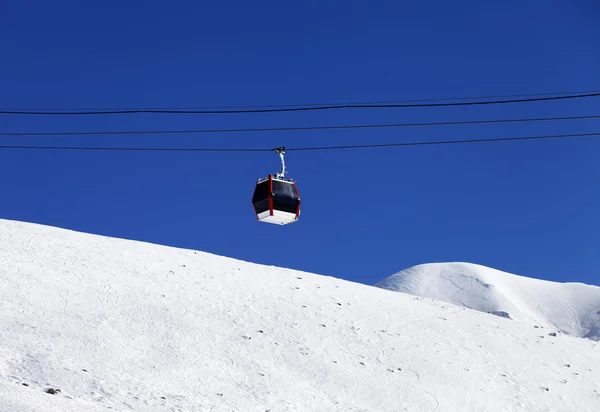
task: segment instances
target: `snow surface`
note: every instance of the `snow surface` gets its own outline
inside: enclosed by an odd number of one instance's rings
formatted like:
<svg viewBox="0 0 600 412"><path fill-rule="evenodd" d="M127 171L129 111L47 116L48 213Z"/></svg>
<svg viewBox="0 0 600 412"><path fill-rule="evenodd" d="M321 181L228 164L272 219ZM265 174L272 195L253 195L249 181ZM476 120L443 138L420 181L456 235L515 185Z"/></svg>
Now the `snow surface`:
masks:
<svg viewBox="0 0 600 412"><path fill-rule="evenodd" d="M399 272L375 284L375 286L390 290L443 301L468 308L507 317L517 321L530 322L560 331L566 334L600 341L600 287L578 283L560 283L521 276L478 265L466 263L436 263L420 265Z"/></svg>
<svg viewBox="0 0 600 412"><path fill-rule="evenodd" d="M563 334L549 335L554 331L440 302L329 277L240 261L206 253L70 231L28 223L0 220L0 412L97 411L354 411L485 412L600 411L600 343ZM49 387L61 389L56 395L45 392Z"/></svg>

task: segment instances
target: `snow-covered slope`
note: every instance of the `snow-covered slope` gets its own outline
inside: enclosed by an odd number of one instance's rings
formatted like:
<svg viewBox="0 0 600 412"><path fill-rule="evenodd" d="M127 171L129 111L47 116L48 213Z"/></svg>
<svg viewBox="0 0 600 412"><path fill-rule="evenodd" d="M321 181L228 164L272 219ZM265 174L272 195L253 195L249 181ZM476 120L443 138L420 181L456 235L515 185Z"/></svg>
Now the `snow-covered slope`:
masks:
<svg viewBox="0 0 600 412"><path fill-rule="evenodd" d="M480 311L508 317L518 321L526 321L556 329L564 333L600 341L600 287L578 283L559 283L516 275L489 268L484 266L466 263L436 263L419 265L399 272L379 282L375 286L386 289L447 302Z"/></svg>
<svg viewBox="0 0 600 412"><path fill-rule="evenodd" d="M117 411L362 411L489 412L600 411L600 347L597 342L564 335L550 336L552 331L471 310L330 277L253 264L199 252L92 235L38 225L0 220L0 412ZM48 387L61 389L57 394L46 394Z"/></svg>

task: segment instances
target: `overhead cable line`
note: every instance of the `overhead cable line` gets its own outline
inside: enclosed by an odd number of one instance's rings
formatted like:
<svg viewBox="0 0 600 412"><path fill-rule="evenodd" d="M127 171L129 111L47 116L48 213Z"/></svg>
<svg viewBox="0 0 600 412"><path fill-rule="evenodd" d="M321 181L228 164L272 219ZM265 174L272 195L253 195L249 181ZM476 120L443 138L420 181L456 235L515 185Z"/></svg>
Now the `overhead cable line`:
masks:
<svg viewBox="0 0 600 412"><path fill-rule="evenodd" d="M438 107L459 106L489 105L545 101L550 101L591 97L596 97L600 96L600 92L583 94L554 96L548 97L536 97L517 99L489 100L466 101L458 102L418 103L389 103L367 104L343 104L317 105L302 107L279 107L248 109L204 110L172 109L146 109L142 108L136 109L105 110L89 111L63 111L37 110L0 110L0 114L11 115L98 115L131 114L151 113L162 114L228 114L261 113L290 112L347 109L364 109Z"/></svg>
<svg viewBox="0 0 600 412"><path fill-rule="evenodd" d="M600 136L600 132L595 133L588 133L553 135L545 135L518 137L506 137L483 139L474 139L439 141L418 141L399 143L365 144L366 145L350 145L285 148L286 152L297 151L339 150L348 149L362 149L371 148L394 147L458 144L469 143L484 143L508 141L523 141L583 137ZM12 145L0 145L0 149L27 150L65 150L88 151L154 151L165 152L169 151L186 152L271 152L278 149L256 148L204 148L182 147L96 147L74 146L34 146Z"/></svg>
<svg viewBox="0 0 600 412"><path fill-rule="evenodd" d="M464 96L456 97L433 98L421 99L412 99L373 101L345 101L341 102L292 104L262 105L231 105L173 107L153 107L144 109L161 110L179 110L202 109L229 109L252 108L320 106L324 106L348 104L371 104L394 103L409 103L466 100L497 99L535 97L557 95L575 95L595 93L600 93L600 90L578 90L580 91L557 92L492 95ZM139 107L99 108L90 109L60 108L27 108L5 108L0 107L0 111L49 111L53 112L74 111L121 111L125 110L138 111Z"/></svg>
<svg viewBox="0 0 600 412"><path fill-rule="evenodd" d="M330 146L312 147L286 148L286 151L306 151L329 150L358 149L392 147L403 147L416 146L439 145L458 144L471 143L482 143L516 141L526 141L548 139L553 139L583 137L600 136L600 132L595 133L584 133L576 134L556 135L513 137L494 138L484 139L470 139L460 140L438 141L415 142L395 143L372 144L360 145L350 145Z"/></svg>
<svg viewBox="0 0 600 412"><path fill-rule="evenodd" d="M418 123L403 123L356 125L309 126L285 127L261 128L225 129L194 129L188 130L140 131L104 131L62 132L12 132L0 133L0 137L21 137L44 136L80 136L103 135L149 135L172 134L195 134L218 133L237 133L260 132L287 131L314 131L321 130L354 129L394 128L405 127L420 127L462 125L488 124L501 123L516 123L550 121L559 121L593 119L600 119L600 115L588 115L584 116L556 117L534 118L508 119L497 119L462 121L432 122Z"/></svg>

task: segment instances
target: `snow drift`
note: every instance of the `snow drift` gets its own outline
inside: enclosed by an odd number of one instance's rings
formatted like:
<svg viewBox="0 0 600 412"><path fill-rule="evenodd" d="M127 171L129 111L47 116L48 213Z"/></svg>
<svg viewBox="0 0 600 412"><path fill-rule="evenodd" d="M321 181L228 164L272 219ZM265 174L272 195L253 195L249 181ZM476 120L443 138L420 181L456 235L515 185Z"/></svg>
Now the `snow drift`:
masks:
<svg viewBox="0 0 600 412"><path fill-rule="evenodd" d="M400 411L489 412L600 411L600 348L591 340L577 338L455 306L329 277L245 262L200 252L94 235L32 224L0 220L0 411L21 412L109 411L345 411Z"/></svg>
<svg viewBox="0 0 600 412"><path fill-rule="evenodd" d="M420 265L399 272L379 282L375 286L390 290L447 302L479 311L490 313L520 321L530 322L552 328L569 335L588 338L596 341L600 340L600 287L578 283L559 283L516 275L489 268L484 266L466 263L437 263Z"/></svg>

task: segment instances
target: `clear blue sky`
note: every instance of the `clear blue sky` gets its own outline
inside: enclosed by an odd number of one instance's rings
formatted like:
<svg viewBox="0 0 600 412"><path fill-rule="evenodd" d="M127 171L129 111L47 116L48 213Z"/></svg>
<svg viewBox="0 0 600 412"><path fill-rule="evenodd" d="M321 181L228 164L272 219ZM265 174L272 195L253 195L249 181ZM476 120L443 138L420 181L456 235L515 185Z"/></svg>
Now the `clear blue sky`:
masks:
<svg viewBox="0 0 600 412"><path fill-rule="evenodd" d="M256 178L280 170L277 154L0 151L1 193L0 218L35 222L94 233L201 250L250 261L305 270L370 284L401 269L425 262L468 261L536 278L600 284L600 138L324 152L291 152L287 157L289 175L296 179L304 203L300 223L284 227L257 223L250 201ZM259 2L144 1L60 2L8 0L0 3L0 108L100 108L262 105L391 100L554 92L600 89L599 4L591 0L574 2L553 0L490 2L361 2L357 1ZM0 132L267 127L482 119L491 118L600 114L600 98L580 100L476 107L432 108L245 115L140 115L61 117L0 116ZM246 147L302 146L593 132L600 131L600 120L450 127L176 136L47 137L3 138L2 144Z"/></svg>

